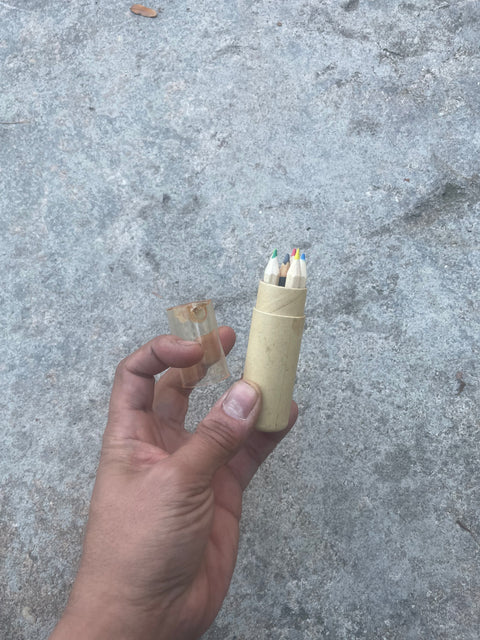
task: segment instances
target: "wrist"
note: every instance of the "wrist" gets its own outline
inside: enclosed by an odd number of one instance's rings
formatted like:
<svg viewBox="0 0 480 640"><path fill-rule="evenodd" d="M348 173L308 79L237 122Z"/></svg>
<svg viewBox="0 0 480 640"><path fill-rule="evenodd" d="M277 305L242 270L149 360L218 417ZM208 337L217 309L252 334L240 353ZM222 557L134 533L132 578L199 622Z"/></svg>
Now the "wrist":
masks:
<svg viewBox="0 0 480 640"><path fill-rule="evenodd" d="M61 618L51 636L49 640L150 640L167 640L169 636L163 633L165 626L162 617L157 611L141 611L137 608L109 597L103 597L90 593L84 596L74 587L71 598Z"/></svg>

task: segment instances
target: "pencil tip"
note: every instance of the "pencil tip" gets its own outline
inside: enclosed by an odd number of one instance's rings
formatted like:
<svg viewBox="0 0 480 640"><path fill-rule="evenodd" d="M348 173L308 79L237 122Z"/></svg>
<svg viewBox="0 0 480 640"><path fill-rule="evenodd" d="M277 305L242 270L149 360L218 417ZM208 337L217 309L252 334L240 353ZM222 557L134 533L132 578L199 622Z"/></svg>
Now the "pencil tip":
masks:
<svg viewBox="0 0 480 640"><path fill-rule="evenodd" d="M277 256L277 249L274 249L273 253L272 254L272 258L278 257Z"/></svg>
<svg viewBox="0 0 480 640"><path fill-rule="evenodd" d="M300 259L300 251L298 247L296 250L295 257L295 259L298 260Z"/></svg>
<svg viewBox="0 0 480 640"><path fill-rule="evenodd" d="M290 254L287 253L284 258L283 263L283 264L287 264L289 262L290 258Z"/></svg>
<svg viewBox="0 0 480 640"><path fill-rule="evenodd" d="M306 259L305 253L302 253L301 255L301 259L304 260Z"/></svg>

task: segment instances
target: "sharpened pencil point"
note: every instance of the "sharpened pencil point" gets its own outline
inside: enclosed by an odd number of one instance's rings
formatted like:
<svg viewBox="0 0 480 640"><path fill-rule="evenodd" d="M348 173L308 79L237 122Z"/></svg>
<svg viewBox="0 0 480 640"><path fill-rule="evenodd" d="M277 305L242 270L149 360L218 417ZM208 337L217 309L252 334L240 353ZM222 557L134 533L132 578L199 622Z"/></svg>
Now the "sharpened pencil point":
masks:
<svg viewBox="0 0 480 640"><path fill-rule="evenodd" d="M298 289L305 288L306 280L306 269L304 269L305 265L305 261L300 259L300 249L296 247L295 252L294 259L290 261L290 267L286 275L285 286L287 288L293 288Z"/></svg>
<svg viewBox="0 0 480 640"><path fill-rule="evenodd" d="M306 284L307 272L306 262L305 253L302 253L300 261L300 269L302 278L303 286Z"/></svg>
<svg viewBox="0 0 480 640"><path fill-rule="evenodd" d="M263 275L263 281L268 284L276 285L281 287L301 289L306 287L307 269L305 252L301 251L299 247L295 247L290 254L286 254L281 264L278 257L278 250L274 249L269 259Z"/></svg>
<svg viewBox="0 0 480 640"><path fill-rule="evenodd" d="M275 249L272 254L265 269L263 279L265 283L271 284L278 285L279 277L279 267L277 254L277 250Z"/></svg>

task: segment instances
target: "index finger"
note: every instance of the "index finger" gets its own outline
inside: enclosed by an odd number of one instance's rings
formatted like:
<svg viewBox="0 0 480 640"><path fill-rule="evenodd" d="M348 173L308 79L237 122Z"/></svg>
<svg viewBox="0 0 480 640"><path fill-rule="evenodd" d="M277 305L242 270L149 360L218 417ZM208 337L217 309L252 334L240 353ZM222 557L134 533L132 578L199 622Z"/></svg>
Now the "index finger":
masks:
<svg viewBox="0 0 480 640"><path fill-rule="evenodd" d="M159 378L155 385L154 402L154 410L158 415L172 424L183 427L184 421L188 406L188 399L194 388L183 388L180 373L177 369L172 369ZM225 355L228 355L235 343L236 337L234 330L228 326L220 326L218 330L223 349Z"/></svg>
<svg viewBox="0 0 480 640"><path fill-rule="evenodd" d="M203 353L203 349L199 343L185 341L170 335L161 335L151 340L120 362L116 370L110 403L110 411L115 412L125 410L151 410L154 396L155 375L170 367L187 367L195 364L201 360Z"/></svg>

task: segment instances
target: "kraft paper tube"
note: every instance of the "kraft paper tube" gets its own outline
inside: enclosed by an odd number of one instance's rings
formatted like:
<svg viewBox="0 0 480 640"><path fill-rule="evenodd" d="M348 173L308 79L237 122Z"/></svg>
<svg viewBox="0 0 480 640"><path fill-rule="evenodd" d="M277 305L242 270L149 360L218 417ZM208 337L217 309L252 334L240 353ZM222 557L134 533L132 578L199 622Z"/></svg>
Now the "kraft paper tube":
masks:
<svg viewBox="0 0 480 640"><path fill-rule="evenodd" d="M260 431L278 431L287 427L305 319L304 312L306 297L306 289L287 288L269 284L262 281L259 284L256 305L253 312L243 378L257 383L262 392L262 408L256 427Z"/></svg>

